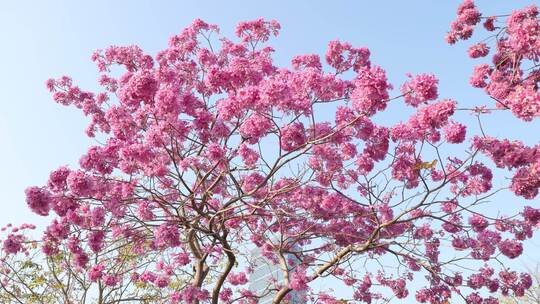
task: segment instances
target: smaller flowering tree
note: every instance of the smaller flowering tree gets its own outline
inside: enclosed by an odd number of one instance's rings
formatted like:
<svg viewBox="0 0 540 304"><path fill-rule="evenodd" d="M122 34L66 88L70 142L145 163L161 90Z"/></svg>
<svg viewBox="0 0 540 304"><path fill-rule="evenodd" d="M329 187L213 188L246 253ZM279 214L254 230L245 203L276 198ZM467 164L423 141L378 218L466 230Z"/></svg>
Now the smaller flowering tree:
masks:
<svg viewBox="0 0 540 304"><path fill-rule="evenodd" d="M236 42L220 36L217 48L218 27L199 20L169 40L169 46L152 58L136 46L112 47L97 51L92 57L100 72L99 82L104 92L94 93L81 90L66 76L46 82L56 102L81 109L91 122L85 133L104 143L91 147L79 162L80 168L61 167L51 173L46 186L27 188L27 204L36 214L54 216L39 243L43 258L29 258L32 265L47 265L40 289L58 303L81 299L99 303L134 301L157 303L256 303L264 297L273 296L273 303L287 303L295 292L310 302L333 304L344 301L371 303L413 297L420 303L446 303L455 297L474 304L497 303L496 294L522 296L532 284L531 276L505 267L504 262L521 256L524 242L540 222L540 210L526 205L516 215L491 214L479 205L495 206L502 192L526 199L536 198L540 184L539 145L529 147L518 141L489 136L482 124L478 135L454 115L459 111L470 111L479 118L493 110L482 106L467 110L451 99L439 97L437 78L431 74L408 75L396 96L383 68L371 62L369 49L331 40L325 55L326 66L316 54L294 56L290 68L274 66L268 41L281 30L277 22L260 19L238 24ZM498 31L493 64L475 68L471 84L484 88L499 110L508 110L525 122L538 118L538 14L535 6L513 12L502 28L495 24L505 17L483 17L471 1L462 3L447 39L451 43L471 37L474 26L484 18L487 31ZM25 235L12 231L4 241L1 298L27 303L28 279L37 275L14 276L10 269L25 268L19 256L34 249ZM249 289L249 277L257 264L249 252L255 248L281 271L282 280L270 280L262 290ZM391 107L405 109L413 114L399 123L379 122L374 117ZM314 289L311 283L326 280L339 283L345 291L338 296L332 289ZM468 54L474 58L490 54L488 45L474 45ZM496 189L494 179L503 181L506 170L514 170L510 184ZM115 65L125 70L118 76L110 71ZM421 287L412 289L410 281L422 282Z"/></svg>

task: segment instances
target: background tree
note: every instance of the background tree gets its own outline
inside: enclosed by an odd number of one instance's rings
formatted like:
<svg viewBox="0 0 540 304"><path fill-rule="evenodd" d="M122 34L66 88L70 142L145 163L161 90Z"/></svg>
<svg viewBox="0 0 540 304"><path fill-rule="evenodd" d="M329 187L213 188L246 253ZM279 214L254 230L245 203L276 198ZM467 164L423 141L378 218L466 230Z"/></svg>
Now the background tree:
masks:
<svg viewBox="0 0 540 304"><path fill-rule="evenodd" d="M540 210L527 206L519 214L503 215L496 213L497 199L506 191L527 199L536 198L540 184L539 146L528 147L518 141L491 137L481 125L481 117L495 110L507 110L526 122L540 116L538 55L540 35L536 6L514 11L510 16L482 17L471 0L462 3L447 39L451 43L470 37L475 26L483 20L486 30L494 33L493 63L477 66L470 83L485 90L495 101L495 108L481 105L474 108L460 107L456 101L438 98L438 79L432 74L411 75L395 95L383 69L370 61L370 50L331 40L325 55L326 67L315 53L293 57L290 68L274 66L267 41L281 30L277 22L260 19L238 24L236 42L220 36L218 27L199 20L169 40L169 47L152 57L136 46L112 47L94 53L103 92L95 93L82 90L66 76L46 82L56 102L81 109L91 120L86 134L100 142L80 158L80 168L61 167L51 173L46 186L27 188L27 205L39 215L55 214L39 245L45 257L19 260L23 251L32 256L32 243L18 228L8 231L4 246L2 297L13 301L39 300L41 292L57 302L83 302L86 294L99 304L146 300L152 303L254 303L266 293L274 295L274 303L285 303L293 290L302 291L309 302L340 303L344 297L331 290L311 290L310 282L325 280L346 290L347 300L366 303L406 298L412 292L420 303L444 303L457 296L469 303L498 303L489 293L520 296L532 285L532 276L506 268L505 261L522 255L522 241L529 239L540 220ZM269 283L265 290L256 292L245 287L254 264L249 251L258 246L267 259L279 265L285 280ZM481 134L466 134L467 126L453 118L457 111L470 112L478 118ZM409 117L398 123L387 122L376 115L397 103ZM493 165L513 172L510 184L494 189L493 180L504 180L504 171L492 169ZM491 54L487 43L472 46L469 55L474 58ZM22 278L9 269L22 269ZM38 289L27 281L36 279Z"/></svg>

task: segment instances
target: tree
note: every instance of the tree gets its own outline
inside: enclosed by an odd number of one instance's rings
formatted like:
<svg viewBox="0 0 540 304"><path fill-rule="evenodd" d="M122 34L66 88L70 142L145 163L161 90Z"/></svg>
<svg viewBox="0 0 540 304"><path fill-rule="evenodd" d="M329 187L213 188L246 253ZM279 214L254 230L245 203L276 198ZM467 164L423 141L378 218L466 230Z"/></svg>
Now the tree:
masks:
<svg viewBox="0 0 540 304"><path fill-rule="evenodd" d="M529 271L533 279L533 287L526 291L523 296L503 296L500 300L500 304L515 304L519 303L528 304L535 304L540 303L540 276L539 267L537 264L536 268Z"/></svg>
<svg viewBox="0 0 540 304"><path fill-rule="evenodd" d="M275 303L286 303L292 291L302 291L309 302L328 303L388 301L414 295L420 303L445 303L456 297L471 303L497 303L496 293L520 296L532 285L532 276L511 270L504 263L523 254L522 241L531 237L540 220L540 210L528 207L513 215L489 214L497 208L497 197L508 191L527 200L536 198L540 184L540 145L529 147L519 141L491 137L480 119L497 109L528 122L540 116L539 71L540 30L537 7L531 6L504 16L483 17L472 1L466 0L458 9L458 16L447 37L449 44L471 37L474 28L481 20L497 46L493 52L486 43L473 44L468 54L474 58L492 54L493 63L476 66L470 84L485 90L496 106L461 107L455 100L438 98L438 79L432 74L411 75L395 95L383 69L370 61L370 50L331 40L325 55L326 68L315 53L292 57L291 68L276 67L271 60L273 49L265 44L281 30L278 22L261 19L240 23L235 31L239 42L219 36L218 27L198 20L170 40L168 48L151 57L136 46L114 47L96 51L92 58L99 68L102 93L83 91L66 76L46 81L56 103L81 109L91 121L86 133L101 142L80 158L80 168L61 167L51 173L47 185L26 189L28 207L41 216L55 215L39 243L43 257L23 258L22 252L34 257L36 243L18 229L11 229L3 243L2 299L21 302L46 301L40 292L57 302L119 303L133 301L156 303L255 303L263 294L272 293ZM283 271L283 281L269 283L264 291L251 290L246 286L254 264L249 253L255 246ZM375 118L389 106L412 113L408 119L394 125ZM456 112L476 114L480 129L479 134L465 134L474 127L457 121ZM328 290L312 290L309 283L323 280L349 291L345 297ZM506 171L514 174L509 185L494 189L492 180L503 181ZM21 277L8 270L34 268L39 269ZM425 286L414 291L410 285L413 279ZM39 292L26 282L38 279Z"/></svg>

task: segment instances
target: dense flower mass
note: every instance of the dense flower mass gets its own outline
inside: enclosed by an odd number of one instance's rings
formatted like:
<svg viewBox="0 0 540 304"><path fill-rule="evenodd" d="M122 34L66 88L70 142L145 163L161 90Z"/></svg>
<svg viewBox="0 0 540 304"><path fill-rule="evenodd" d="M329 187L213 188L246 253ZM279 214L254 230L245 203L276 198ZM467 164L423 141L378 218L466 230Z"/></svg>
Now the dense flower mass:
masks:
<svg viewBox="0 0 540 304"><path fill-rule="evenodd" d="M461 143L465 140L466 132L466 126L462 124L454 122L455 123L449 123L444 129L444 135L446 140L450 143L454 143L456 144Z"/></svg>
<svg viewBox="0 0 540 304"><path fill-rule="evenodd" d="M471 81L472 86L483 89L496 103L496 108L511 110L516 117L526 121L530 121L540 116L540 96L538 92L538 83L540 79L540 69L538 64L540 59L540 21L538 8L534 5L513 11L505 21L503 16L482 17L472 0L467 0L459 7L457 19L452 24L446 40L452 44L461 39L467 39L471 36L475 26L485 17L484 28L489 32L494 32L491 36L495 42L491 58L492 64L481 64L475 67ZM485 42L481 42L470 46L468 53L471 58L486 57L490 52L490 46ZM495 26L495 22L502 23L500 27ZM494 30L501 28L500 33Z"/></svg>
<svg viewBox="0 0 540 304"><path fill-rule="evenodd" d="M273 303L284 303L295 297L304 302L336 304L343 298L366 303L415 298L419 303L446 303L464 297L468 303L497 303L489 294L522 295L532 284L529 276L498 265L503 261L519 258L540 222L540 209L525 206L519 214L505 216L498 213L497 196L506 190L527 200L537 197L540 186L540 145L528 146L517 140L497 138L464 122L459 114L469 110L474 116L487 115L493 110L478 104L472 110L451 99L439 96L439 80L432 74L409 75L404 84L392 85L384 68L372 62L369 49L336 40L329 43L326 53L293 56L290 67L276 67L268 42L282 30L278 22L261 19L239 23L235 40L220 36L218 27L199 20L170 39L168 47L152 57L136 46L112 47L97 51L91 58L98 66L101 92L85 92L66 76L46 82L57 103L78 108L90 119L86 134L100 140L79 159L79 168L61 167L51 173L45 186L26 189L26 203L35 214L53 217L38 244L50 272L34 270L34 286L44 279L54 280L54 286L70 286L47 291L57 301L71 303L88 294L102 296L102 302L147 301L154 303L256 303L271 296ZM483 89L496 103L497 108L528 122L539 116L538 67L525 65L538 62L538 12L534 6L512 12L493 47L482 41L468 49L472 59L493 54L492 62L476 66L470 84ZM0 269L4 290L19 290L26 276L9 276L12 260L25 275L33 267L15 260L38 245L23 233L32 226L8 227L2 243L3 263ZM447 39L449 43L471 38L475 27L482 22L486 30L494 32L503 17L483 17L472 0L462 3ZM263 291L249 287L265 267L271 269ZM380 112L396 107L400 121L389 123ZM336 295L325 282L329 277L347 296ZM510 182L499 171L513 171ZM382 267L386 260L399 264L395 267ZM391 97L395 85L401 95Z"/></svg>
<svg viewBox="0 0 540 304"><path fill-rule="evenodd" d="M51 208L52 200L50 193L46 190L42 189L38 187L31 187L25 190L26 196L26 201L30 209L34 212L38 214L43 216L48 215Z"/></svg>
<svg viewBox="0 0 540 304"><path fill-rule="evenodd" d="M468 53L471 58L475 58L484 57L488 55L489 51L489 47L484 43L479 43L475 45L474 45L469 48Z"/></svg>
<svg viewBox="0 0 540 304"><path fill-rule="evenodd" d="M451 44L455 43L460 39L469 39L472 35L474 30L474 26L480 22L481 14L476 7L473 0L466 0L457 8L457 19L451 23L451 30L446 37L447 42Z"/></svg>
<svg viewBox="0 0 540 304"><path fill-rule="evenodd" d="M473 147L490 157L498 168L516 169L512 178L511 189L514 193L527 199L532 199L537 196L540 186L540 160L539 146L528 147L519 141L501 140L491 137L475 137L473 140Z"/></svg>
<svg viewBox="0 0 540 304"><path fill-rule="evenodd" d="M410 76L411 78L408 82L404 83L401 88L401 92L404 94L404 98L405 102L415 107L422 103L426 103L429 101L437 99L438 95L438 88L437 90L438 81L433 74L421 74L414 77Z"/></svg>
<svg viewBox="0 0 540 304"><path fill-rule="evenodd" d="M389 97L388 90L393 87L387 82L387 78L384 70L378 66L369 67L367 67L360 69L354 83L354 89L351 94L352 106L354 110L369 116L374 115L377 111L381 111L385 109Z"/></svg>

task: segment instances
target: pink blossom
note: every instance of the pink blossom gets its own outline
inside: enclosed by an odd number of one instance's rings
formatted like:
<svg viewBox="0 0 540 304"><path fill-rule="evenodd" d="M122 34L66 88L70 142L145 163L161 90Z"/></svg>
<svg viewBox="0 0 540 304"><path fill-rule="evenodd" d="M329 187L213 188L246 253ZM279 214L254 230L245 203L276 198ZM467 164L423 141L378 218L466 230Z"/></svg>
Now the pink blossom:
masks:
<svg viewBox="0 0 540 304"><path fill-rule="evenodd" d="M470 84L474 87L479 88L483 88L487 86L486 80L488 78L492 71L492 69L489 65L485 64L482 64L475 66L473 73L473 74L470 79Z"/></svg>
<svg viewBox="0 0 540 304"><path fill-rule="evenodd" d="M429 239L433 236L433 232L429 225L426 224L416 229L415 234L414 233L415 238L420 239Z"/></svg>
<svg viewBox="0 0 540 304"><path fill-rule="evenodd" d="M479 232L480 232L487 228L489 224L486 219L479 215L475 214L469 218L469 223L472 227L474 231Z"/></svg>
<svg viewBox="0 0 540 304"><path fill-rule="evenodd" d="M404 99L406 103L415 107L422 103L426 103L429 101L434 100L438 98L438 91L437 87L438 83L438 79L432 74L420 74L414 77L409 74L410 80L404 83L401 88L401 93L404 94Z"/></svg>
<svg viewBox="0 0 540 304"><path fill-rule="evenodd" d="M142 101L152 104L154 95L157 90L157 82L154 78L151 71L147 70L143 70L132 74L128 74L130 79L124 81L124 83L119 87L118 94L121 101L128 106L132 107L137 106Z"/></svg>
<svg viewBox="0 0 540 304"><path fill-rule="evenodd" d="M486 137L477 137L473 138L473 147L480 150L490 158L495 163L497 167L502 168L506 167L509 169L516 168L527 165L536 158L533 157L537 153L535 148L528 147L519 141L513 141L506 139L500 140L490 136Z"/></svg>
<svg viewBox="0 0 540 304"><path fill-rule="evenodd" d="M102 230L98 230L90 233L88 237L88 244L92 251L97 252L101 251L103 249L104 243L105 234Z"/></svg>
<svg viewBox="0 0 540 304"><path fill-rule="evenodd" d="M70 170L66 167L61 167L56 170L51 172L49 176L49 178L48 185L51 190L55 191L60 192L65 189L67 185L66 180L70 172Z"/></svg>
<svg viewBox="0 0 540 304"><path fill-rule="evenodd" d="M152 57L143 53L139 47L132 45L133 46L120 47L114 46L110 47L105 50L98 50L92 55L92 59L97 65L100 71L105 71L113 64L119 64L124 66L127 70L132 72L139 68L142 69L147 69L152 68L153 64Z"/></svg>
<svg viewBox="0 0 540 304"><path fill-rule="evenodd" d="M308 285L309 280L304 269L297 268L292 272L290 274L290 280L289 285L291 289L296 290L306 290L308 287L307 283Z"/></svg>
<svg viewBox="0 0 540 304"><path fill-rule="evenodd" d="M256 172L250 174L243 177L242 180L242 187L244 191L249 192L250 192L256 189L263 184L264 180L264 177L260 174Z"/></svg>
<svg viewBox="0 0 540 304"><path fill-rule="evenodd" d="M89 270L88 275L90 281L95 282L101 279L103 275L103 271L105 268L105 266L101 264L96 264Z"/></svg>
<svg viewBox="0 0 540 304"><path fill-rule="evenodd" d="M535 198L538 194L540 186L540 171L538 171L540 164L536 163L532 168L524 167L519 168L513 176L511 185L511 189L514 193L527 199L531 199Z"/></svg>
<svg viewBox="0 0 540 304"><path fill-rule="evenodd" d="M220 293L219 298L222 301L227 302L231 300L233 293L232 294L232 289L228 288L224 288Z"/></svg>
<svg viewBox="0 0 540 304"><path fill-rule="evenodd" d="M508 19L507 22L508 44L516 53L525 54L530 52L537 55L540 55L540 51L538 49L540 30L540 24L538 21L538 8L533 5L523 9L514 11Z"/></svg>
<svg viewBox="0 0 540 304"><path fill-rule="evenodd" d="M153 283L157 278L156 274L150 271L144 271L138 278L143 282L149 282Z"/></svg>
<svg viewBox="0 0 540 304"><path fill-rule="evenodd" d="M496 17L492 16L489 17L488 16L483 24L484 28L489 31L494 31L496 29L494 23L494 22L496 19Z"/></svg>
<svg viewBox="0 0 540 304"><path fill-rule="evenodd" d="M475 6L473 0L466 0L458 7L457 14L457 19L451 23L451 30L447 36L447 43L454 44L459 39L465 40L471 37L473 32L473 26L477 24L480 20L481 15Z"/></svg>
<svg viewBox="0 0 540 304"><path fill-rule="evenodd" d="M238 153L246 165L249 166L255 165L259 158L259 154L254 150L248 147L248 145L244 143L240 145L238 149Z"/></svg>
<svg viewBox="0 0 540 304"><path fill-rule="evenodd" d="M524 218L533 225L537 225L540 221L540 209L537 209L527 206L524 209L523 213L522 213Z"/></svg>
<svg viewBox="0 0 540 304"><path fill-rule="evenodd" d="M499 248L502 254L512 259L517 257L520 256L523 251L523 248L521 243L515 240L506 239L499 244Z"/></svg>
<svg viewBox="0 0 540 304"><path fill-rule="evenodd" d="M354 81L354 89L351 95L352 106L357 111L369 116L373 115L378 111L384 110L389 97L388 92L392 87L387 81L386 75L384 70L376 65L370 68L366 67L359 70L358 75Z"/></svg>
<svg viewBox="0 0 540 304"><path fill-rule="evenodd" d="M540 93L537 89L532 86L518 86L506 99L507 104L515 115L516 116L526 121L530 121L535 118L540 116Z"/></svg>
<svg viewBox="0 0 540 304"><path fill-rule="evenodd" d="M253 144L257 142L259 138L265 135L269 131L272 126L272 124L270 120L264 116L260 114L254 114L244 121L244 123L240 129L240 133L249 143Z"/></svg>
<svg viewBox="0 0 540 304"><path fill-rule="evenodd" d="M172 223L165 223L154 229L155 242L158 247L163 249L171 247L176 247L180 245L180 238L179 240L180 235L177 226Z"/></svg>
<svg viewBox="0 0 540 304"><path fill-rule="evenodd" d="M105 286L113 287L117 285L120 281L120 277L116 275L106 274L104 274L102 279Z"/></svg>
<svg viewBox="0 0 540 304"><path fill-rule="evenodd" d="M310 54L308 55L302 55L293 57L292 62L291 60L292 66L296 69L309 68L313 68L317 70L321 70L323 68L322 67L319 55L315 54Z"/></svg>
<svg viewBox="0 0 540 304"><path fill-rule="evenodd" d="M47 191L38 187L30 187L25 190L26 197L26 201L28 205L31 210L39 215L45 216L49 214L49 210L51 209L52 199L50 193Z"/></svg>
<svg viewBox="0 0 540 304"><path fill-rule="evenodd" d="M168 286L169 284L169 278L165 276L159 276L161 277L157 277L154 281L154 284L159 288L164 288Z"/></svg>
<svg viewBox="0 0 540 304"><path fill-rule="evenodd" d="M423 130L428 129L435 129L439 128L443 126L447 123L449 117L454 114L454 111L456 106L456 102L452 100L442 100L442 101L429 105L419 108L416 114L412 116L409 123L413 126L418 127Z"/></svg>
<svg viewBox="0 0 540 304"><path fill-rule="evenodd" d="M182 301L177 303L185 303L189 304L193 303L197 300L203 301L207 299L209 295L207 290L203 290L199 288L195 287L191 285L189 285L185 288L184 288L180 294L180 298L178 300L182 299L180 300Z"/></svg>
<svg viewBox="0 0 540 304"><path fill-rule="evenodd" d="M153 208L152 203L147 201L145 201L138 204L138 206L137 213L140 218L144 220L150 220L154 219L155 216L152 210Z"/></svg>
<svg viewBox="0 0 540 304"><path fill-rule="evenodd" d="M242 38L244 42L250 41L255 42L266 42L271 35L277 36L281 27L279 23L275 20L267 21L261 18L252 21L240 22L236 28L236 35L241 38Z"/></svg>
<svg viewBox="0 0 540 304"><path fill-rule="evenodd" d="M213 143L209 145L208 144L206 152L207 154L209 159L213 161L217 161L222 160L225 155L225 151L223 150L221 146L215 143Z"/></svg>
<svg viewBox="0 0 540 304"><path fill-rule="evenodd" d="M489 47L484 43L479 43L474 45L469 48L468 53L469 57L474 58L484 57L488 55L489 51Z"/></svg>
<svg viewBox="0 0 540 304"><path fill-rule="evenodd" d="M233 285L243 285L247 283L248 281L247 277L245 273L246 272L241 272L237 274L231 273L230 275L229 273L228 279L229 283Z"/></svg>
<svg viewBox="0 0 540 304"><path fill-rule="evenodd" d="M175 255L174 259L175 263L180 264L178 265L184 266L190 263L190 258L188 254L186 253L180 253L176 255Z"/></svg>
<svg viewBox="0 0 540 304"><path fill-rule="evenodd" d="M86 268L87 265L90 259L88 255L84 252L81 251L74 254L74 264L75 266L83 269ZM51 255L57 252L54 250L50 250L48 254L48 252L44 252L46 253L44 254Z"/></svg>
<svg viewBox="0 0 540 304"><path fill-rule="evenodd" d="M369 61L370 51L366 48L354 48L348 43L335 40L329 42L328 47L325 58L328 64L335 69L337 73L341 73L353 68L355 72L359 72L362 68L370 66L370 59Z"/></svg>
<svg viewBox="0 0 540 304"><path fill-rule="evenodd" d="M305 130L303 124L299 123L294 123L283 127L281 130L281 146L284 151L291 151L297 149L303 145L306 141Z"/></svg>
<svg viewBox="0 0 540 304"><path fill-rule="evenodd" d="M19 252L23 249L22 244L22 240L23 240L21 235L17 235L11 234L2 242L2 247L5 252L9 254L15 254Z"/></svg>
<svg viewBox="0 0 540 304"><path fill-rule="evenodd" d="M448 125L444 127L444 135L446 140L450 143L461 143L465 140L466 130L466 126L462 124L454 122L448 124Z"/></svg>
<svg viewBox="0 0 540 304"><path fill-rule="evenodd" d="M90 196L93 190L93 183L90 177L81 171L73 171L68 174L67 180L67 185L69 189L74 195L81 196Z"/></svg>

